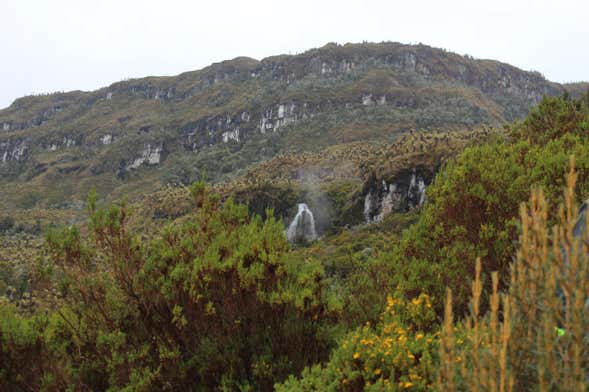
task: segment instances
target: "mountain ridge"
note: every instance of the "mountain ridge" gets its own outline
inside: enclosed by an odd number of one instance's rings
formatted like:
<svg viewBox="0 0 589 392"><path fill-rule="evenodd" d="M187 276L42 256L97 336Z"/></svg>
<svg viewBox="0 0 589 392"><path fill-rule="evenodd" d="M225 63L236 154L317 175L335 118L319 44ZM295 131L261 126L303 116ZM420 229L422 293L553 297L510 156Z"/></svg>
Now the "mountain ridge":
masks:
<svg viewBox="0 0 589 392"><path fill-rule="evenodd" d="M589 82L563 83L551 82L536 71L526 71L504 62L490 59L476 59L468 55L461 55L441 49L421 44L417 45L410 45L393 42L387 42L378 44L356 44L348 43L344 45L329 43L320 48L311 49L299 54L285 54L269 56L259 60L245 56L239 56L232 59L217 62L198 70L187 71L171 76L149 76L127 79L93 90L76 90L35 95L28 95L15 99L11 105L0 110L0 116L12 109L24 109L29 102L33 104L52 98L62 98L66 100L70 97L77 98L81 95L85 95L92 99L92 95L120 89L120 86L136 84L138 82L155 82L164 83L168 81L176 81L180 82L191 79L195 76L204 76L206 80L213 78L213 84L219 81L214 78L220 75L226 77L231 74L235 74L239 77L244 72L253 71L261 67L262 70L271 64L280 63L290 60L300 66L300 59L304 62L311 61L311 69L317 65L312 63L315 56L326 57L332 56L336 58L345 59L346 55L357 49L367 49L364 54L368 57L380 54L379 49L400 49L409 54L422 54L426 51L435 51L439 54L444 53L455 60L462 59L477 63L482 66L491 67L497 66L502 67L506 70L520 72L533 75L539 80L543 80L549 84L556 86L568 87L574 90L576 85L587 86ZM335 71L330 68L323 67L320 73L330 73ZM407 66L411 66L416 59L409 57ZM416 69L427 74L429 71L416 65ZM156 99L167 99L158 95L152 97ZM15 130L22 129L17 127L8 130Z"/></svg>
<svg viewBox="0 0 589 392"><path fill-rule="evenodd" d="M569 91L574 96L582 91L583 84L561 85L547 80L537 72L528 72L494 60L479 60L427 46L388 42L338 45L330 44L295 55L277 55L258 60L242 57L215 63L200 70L184 72L176 76L150 77L121 81L91 92L77 91L19 98L9 108L0 110L0 180L4 202L0 209L37 204L58 205L82 199L90 188L96 187L101 194L115 197L148 189L158 183L190 183L207 171L207 180L214 182L233 177L252 164L285 153L316 152L333 145L373 140L390 142L408 130L458 130L500 125L521 117L545 95L557 95Z"/></svg>
<svg viewBox="0 0 589 392"><path fill-rule="evenodd" d="M467 54L461 55L444 49L421 44L414 45L410 44L404 44L397 42L386 41L378 44L374 43L347 43L342 45L330 42L319 48L313 48L297 54L285 54L273 55L258 59L244 55L237 56L231 59L214 62L209 65L199 69L187 71L172 75L149 75L124 79L95 89L85 90L58 91L47 93L25 95L21 97L17 97L11 104L4 108L0 108L0 112L9 109L13 106L19 106L19 103L30 98L74 94L94 93L111 88L118 84L141 80L151 80L158 79L163 80L176 78L181 79L200 72L213 71L217 68L222 69L229 67L235 67L244 66L246 62L253 68L257 65L262 63L282 60L300 56L307 56L325 50L336 48L352 48L361 46L388 45L398 45L402 47L425 47L480 62L485 62L507 66L520 71L541 75L538 71L532 70L527 70L511 65L506 62L497 60L490 58L476 58ZM583 93L589 86L589 82L585 81L579 81L577 82L551 82L568 88L572 88L575 92L579 85Z"/></svg>

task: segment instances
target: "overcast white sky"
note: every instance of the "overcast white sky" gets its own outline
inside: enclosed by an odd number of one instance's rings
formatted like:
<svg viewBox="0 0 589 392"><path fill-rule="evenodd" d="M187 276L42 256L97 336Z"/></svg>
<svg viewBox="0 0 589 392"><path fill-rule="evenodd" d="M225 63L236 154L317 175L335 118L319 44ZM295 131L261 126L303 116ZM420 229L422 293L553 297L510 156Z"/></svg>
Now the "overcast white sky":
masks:
<svg viewBox="0 0 589 392"><path fill-rule="evenodd" d="M164 0L0 0L0 108L8 106L15 98L33 93L75 90L92 90L125 78L152 75L172 75L201 68L211 63L244 55L260 59L273 54L296 53L331 42L392 41L407 43L422 43L481 58L491 58L510 63L523 69L540 71L550 80L561 82L589 80L589 0L354 0L280 0Z"/></svg>

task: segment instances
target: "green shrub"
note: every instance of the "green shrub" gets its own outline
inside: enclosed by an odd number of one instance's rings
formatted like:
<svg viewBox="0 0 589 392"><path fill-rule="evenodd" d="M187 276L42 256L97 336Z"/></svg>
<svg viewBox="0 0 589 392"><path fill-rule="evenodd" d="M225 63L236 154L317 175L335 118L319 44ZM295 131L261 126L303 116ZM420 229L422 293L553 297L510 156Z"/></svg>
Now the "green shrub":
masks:
<svg viewBox="0 0 589 392"><path fill-rule="evenodd" d="M483 291L480 262L473 282L470 312L463 322L453 321L451 294L447 298L444 325L440 347L441 363L437 389L441 391L468 390L512 391L536 390L543 391L586 391L589 385L589 343L588 339L589 323L589 239L586 231L579 239L573 235L573 228L577 220L577 210L574 193L575 175L573 170L569 175L563 204L556 216L557 224L551 227L549 208L542 191L533 191L529 204L521 206L522 229L516 259L511 268L509 289L504 293L498 292L498 274L494 273L488 313L481 311L481 298ZM461 334L465 344L457 348L457 332Z"/></svg>
<svg viewBox="0 0 589 392"><path fill-rule="evenodd" d="M567 134L573 134L585 137L589 134L589 91L580 98L575 100L569 98L568 94L558 97L544 97L543 101L537 106L532 109L524 121L520 124L516 124L512 129L512 134L516 137L523 140L529 140L536 144L544 144L550 140L556 139Z"/></svg>
<svg viewBox="0 0 589 392"><path fill-rule="evenodd" d="M48 334L58 321L54 317L43 314L39 314L32 316L23 316L18 314L17 310L14 306L0 303L0 389L6 391L53 390L66 390L70 377L68 370L68 366L63 362L68 360L61 356L66 352L60 351L61 347L54 346L49 342Z"/></svg>
<svg viewBox="0 0 589 392"><path fill-rule="evenodd" d="M504 288L507 282L508 268L515 250L518 228L517 220L519 204L526 200L531 187L542 188L550 206L554 208L564 184L562 174L566 172L570 155L577 157L578 181L576 192L577 201L586 198L589 191L589 133L584 130L584 118L589 118L589 107L580 101L569 101L564 98L551 98L543 101L531 117L513 131L517 136L545 135L537 140L500 140L467 149L443 168L427 191L428 202L418 222L407 231L397 252L390 257L399 277L399 283L412 295L422 290L436 298L436 308L441 315L445 287L450 287L454 295L456 313L465 314L470 290L465 276L474 276L474 260L481 258L484 271L498 271L503 278L499 288ZM541 127L554 122L560 131L542 133ZM491 281L486 280L488 289Z"/></svg>
<svg viewBox="0 0 589 392"><path fill-rule="evenodd" d="M424 391L430 388L435 378L436 372L437 342L435 328L435 314L428 296L422 294L408 301L397 295L388 297L386 309L382 314L380 322L374 327L369 323L346 335L332 354L329 362L324 365L318 365L304 370L300 379L291 376L285 383L276 385L277 392L316 391L394 391L401 390Z"/></svg>
<svg viewBox="0 0 589 392"><path fill-rule="evenodd" d="M247 207L229 200L222 204L219 197L201 183L196 183L192 189L197 208L195 214L165 228L157 239L142 243L127 230L128 210L124 204L107 208L98 208L94 197L90 198L90 237L85 241L76 227L48 233L48 250L60 276L59 286L68 310L60 313L71 337L72 349L70 355L74 364L78 382L96 389L127 387L138 389L163 389L173 385L174 389L270 390L274 383L312 363L322 360L328 352L330 337L321 337L328 311L323 297L321 265L310 262L300 263L287 259L288 245L284 237L282 225L271 216L265 221L256 216L248 216Z"/></svg>

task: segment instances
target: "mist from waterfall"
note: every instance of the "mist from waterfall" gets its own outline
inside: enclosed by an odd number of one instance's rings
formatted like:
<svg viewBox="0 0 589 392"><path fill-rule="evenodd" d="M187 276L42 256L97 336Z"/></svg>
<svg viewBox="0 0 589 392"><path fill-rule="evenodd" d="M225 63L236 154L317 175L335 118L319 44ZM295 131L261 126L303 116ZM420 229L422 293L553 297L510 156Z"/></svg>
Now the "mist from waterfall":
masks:
<svg viewBox="0 0 589 392"><path fill-rule="evenodd" d="M298 212L291 223L287 230L287 238L289 242L294 243L309 242L315 240L317 237L314 217L311 211L305 203L298 203Z"/></svg>

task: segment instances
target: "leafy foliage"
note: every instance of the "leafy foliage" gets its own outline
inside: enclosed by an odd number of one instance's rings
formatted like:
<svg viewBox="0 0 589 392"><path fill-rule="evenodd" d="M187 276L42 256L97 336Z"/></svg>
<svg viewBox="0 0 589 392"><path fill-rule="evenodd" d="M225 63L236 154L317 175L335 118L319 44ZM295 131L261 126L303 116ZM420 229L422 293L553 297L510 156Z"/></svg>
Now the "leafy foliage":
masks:
<svg viewBox="0 0 589 392"><path fill-rule="evenodd" d="M582 391L588 388L589 361L588 361L589 343L587 339L589 292L589 252L587 230L580 236L573 235L574 224L587 225L586 221L578 221L574 190L576 178L573 166L569 174L563 203L557 215L557 224L550 228L548 204L541 190L533 192L529 203L521 206L522 230L516 260L512 265L509 290L502 294L498 292L498 273L493 274L493 285L488 314L480 312L483 287L480 274L482 266L479 262L473 284L470 312L462 323L453 321L451 294L448 295L441 344L441 372L437 384L438 390L485 390L498 391L543 390ZM455 345L456 334L461 334L466 343L459 348Z"/></svg>
<svg viewBox="0 0 589 392"><path fill-rule="evenodd" d="M87 204L90 215L87 224L78 226L67 202L54 209L15 210L0 220L0 288L11 294L0 302L0 390L277 390L281 391L438 390L584 390L587 386L587 240L572 237L577 202L589 194L589 93L580 99L546 98L525 121L499 131L408 133L391 144L355 142L318 150L341 139L340 125L360 129L365 122L377 126L351 136L360 137L386 129L386 122L411 119L417 113L425 123L441 118L466 124L481 121L485 114L469 109L480 96L459 100L460 92L428 87L435 95L418 99L417 106L432 102L437 111L404 113L375 106L350 110L347 116L363 115L361 123L333 112L300 123L300 133L276 133L270 139L252 138L250 144L229 143L195 157L179 154L165 163L181 169L168 172L169 186L130 205L123 201L103 208L92 193ZM345 228L361 210L362 183L369 176L387 181L401 170L420 164L432 169L445 162L427 193L427 205L406 214L391 214L379 223ZM319 241L304 247L292 247L285 241L283 218L301 198L325 207L335 222ZM394 85L389 72L381 70L335 78L305 78L286 89L288 97L306 97L308 87L317 92L317 103L326 97L338 99L360 86ZM198 176L193 159L215 170L212 177L229 176L268 140L268 157L292 143L294 154L282 154L247 171L233 181L217 186L218 193L199 181L189 188L182 184ZM215 107L237 109L250 98L260 104L282 89L274 82L267 97L252 97L232 85L214 86L205 99ZM61 203L60 193L77 189L72 180L55 193L41 195L34 187L56 177L46 176L16 188L13 200L0 202L5 207L19 200L32 208L43 196ZM113 183L98 175L92 179L101 190L130 188L136 181L146 188L162 177L158 169L143 168ZM48 231L45 248L40 249L36 233L61 221L70 226ZM471 118L456 119L446 106L459 105ZM562 181L571 154L576 157L577 171ZM252 70L256 63L243 58L232 66ZM21 246L29 263L19 263L12 254ZM565 204L558 211L555 204L566 185ZM528 208L518 208L532 188L534 192ZM70 170L66 154L60 156L59 168ZM345 86L343 96L330 90L340 82ZM497 105L487 106L491 116L500 116ZM401 71L400 82L409 82L412 76ZM151 94L138 84L132 84L140 94ZM337 57L338 49L329 47L324 50ZM219 157L225 154L228 160L218 165ZM235 71L229 63L220 67Z"/></svg>
<svg viewBox="0 0 589 392"><path fill-rule="evenodd" d="M125 203L105 208L97 206L95 196L90 197L89 242L75 226L48 233L48 252L53 262L63 305L56 309L59 320L56 333L41 341L45 345L56 345L62 349L55 354L58 359L72 364L63 370L71 384L96 389L131 387L135 389L192 388L197 384L204 390L219 388L228 390L243 389L268 390L278 380L308 364L321 360L327 353L330 341L320 336L329 312L322 298L322 267L315 263L298 263L286 261L288 246L279 223L271 217L267 220L248 216L247 208L229 200L224 203L202 183L196 183L192 190L197 209L194 215L164 229L159 237L145 244L128 231L128 209ZM50 376L41 366L35 376L38 381ZM32 346L50 355L42 346ZM8 377L5 382L12 386L13 379ZM301 353L301 346L310 348ZM40 328L41 335L48 331Z"/></svg>
<svg viewBox="0 0 589 392"><path fill-rule="evenodd" d="M29 317L19 315L13 305L1 305L0 310L0 389L8 391L51 390L65 390L68 386L67 382L71 374L66 358L58 356L59 352L65 348L54 340L55 327L59 322L55 316L49 316L45 314L39 314Z"/></svg>
<svg viewBox="0 0 589 392"><path fill-rule="evenodd" d="M474 276L474 260L481 257L485 271L499 271L501 276L508 276L508 267L514 254L518 230L517 221L519 203L525 201L531 187L539 187L543 189L549 202L553 207L564 185L562 174L566 172L570 155L577 157L579 185L576 190L577 201L589 194L589 151L588 132L572 132L582 128L585 120L568 124L571 132L548 134L537 144L528 139L500 140L468 148L453 161L447 164L427 192L428 202L418 222L407 231L397 253L391 256L401 274L404 287L410 293L423 290L438 299L436 307L441 315L445 287L452 287L458 315L465 312L470 289L463 276ZM579 111L585 116L589 116L589 107L583 106L587 97L574 101L562 97L557 99L546 98L530 118L543 117L545 122L560 122L559 118L579 118L581 114L573 114ZM542 133L543 123L537 124L532 120L526 120L516 131ZM555 112L555 106L561 109Z"/></svg>
<svg viewBox="0 0 589 392"><path fill-rule="evenodd" d="M550 140L556 139L567 134L573 134L585 137L589 134L589 93L585 93L580 99L571 99L567 93L561 97L545 97L542 103L533 109L521 124L514 127L512 133L517 137L521 139L527 139L536 144L544 144Z"/></svg>
<svg viewBox="0 0 589 392"><path fill-rule="evenodd" d="M432 386L436 372L435 364L437 353L437 334L430 329L434 325L435 314L428 296L422 294L408 301L397 295L388 296L386 310L382 313L380 322L374 327L369 323L348 334L333 352L329 362L325 366L317 365L304 371L301 379L290 377L284 384L275 386L278 392L294 391L391 391L404 390L423 391Z"/></svg>

